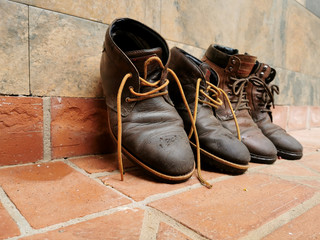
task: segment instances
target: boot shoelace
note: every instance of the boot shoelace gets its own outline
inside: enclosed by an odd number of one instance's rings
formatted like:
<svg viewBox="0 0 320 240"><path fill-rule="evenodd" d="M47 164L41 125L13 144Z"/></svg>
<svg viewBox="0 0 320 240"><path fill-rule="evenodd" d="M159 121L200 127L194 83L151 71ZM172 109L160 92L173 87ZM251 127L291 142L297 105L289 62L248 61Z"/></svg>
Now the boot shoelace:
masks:
<svg viewBox="0 0 320 240"><path fill-rule="evenodd" d="M232 93L237 96L238 96L238 99L232 100L231 99L231 103L236 103L236 106L234 107L234 111L246 109L248 110L251 108L248 106L248 102L249 102L246 96L247 95L246 91L246 87L248 82L253 81L252 79L255 78L259 79L258 78L254 76L250 76L247 78L237 78L231 77L229 78L235 82L232 84L228 84L228 87L232 89Z"/></svg>
<svg viewBox="0 0 320 240"><path fill-rule="evenodd" d="M148 92L143 93L139 93L134 91L133 87L128 87L132 95L137 96L134 98L126 98L126 102L132 102L139 101L168 94L168 91L158 92L166 87L169 83L169 79L166 79L165 83L158 87L160 80L150 84L147 80L147 68L151 61L155 61L158 62L161 68L164 69L163 63L159 57L154 56L146 60L144 66L144 80L141 76L139 78L141 85L155 88ZM117 96L117 109L118 131L118 145L117 143L118 161L119 169L121 177L121 180L123 180L123 172L122 149L122 129L121 106L121 98L123 90L127 80L132 77L132 73L127 73L123 78L120 85ZM192 128L194 132L195 136L197 153L197 177L202 185L207 186L205 187L209 188L213 186L204 180L201 174L200 155L200 146L197 132L193 118L181 85L179 80L173 70L167 68L168 72L172 75L178 87L184 103L187 109L192 124Z"/></svg>
<svg viewBox="0 0 320 240"><path fill-rule="evenodd" d="M201 78L198 78L196 86L195 106L194 109L193 121L196 122L197 114L198 102L200 102L208 105L214 108L216 108L220 107L223 103L220 97L223 94L228 104L233 116L236 127L238 139L241 141L240 129L237 120L236 116L232 107L232 105L227 95L222 89L217 87L210 82L206 80L207 88L208 89L206 89L208 93L211 93L211 96L208 94L202 89L200 89L200 84L202 80ZM206 101L199 98L199 93L201 93L204 97L208 99L210 101ZM193 132L193 128L191 128L189 135L188 134L189 140L192 136Z"/></svg>
<svg viewBox="0 0 320 240"><path fill-rule="evenodd" d="M279 87L276 85L271 85L269 86L262 81L261 81L260 85L256 85L257 87L257 91L261 93L261 95L257 95L257 98L261 100L261 103L259 103L259 106L261 106L261 112L271 112L271 104L274 109L274 93L280 94L279 93Z"/></svg>

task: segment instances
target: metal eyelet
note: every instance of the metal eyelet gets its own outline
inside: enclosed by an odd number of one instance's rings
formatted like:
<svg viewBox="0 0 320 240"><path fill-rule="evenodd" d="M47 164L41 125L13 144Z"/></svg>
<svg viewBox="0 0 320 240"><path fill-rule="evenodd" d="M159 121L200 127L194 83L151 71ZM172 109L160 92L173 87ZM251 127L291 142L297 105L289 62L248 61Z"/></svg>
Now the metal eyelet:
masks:
<svg viewBox="0 0 320 240"><path fill-rule="evenodd" d="M264 76L264 72L261 72L259 76L260 78Z"/></svg>
<svg viewBox="0 0 320 240"><path fill-rule="evenodd" d="M268 66L266 65L263 66L263 71L267 70Z"/></svg>
<svg viewBox="0 0 320 240"><path fill-rule="evenodd" d="M234 59L232 59L231 63L234 64L236 63L236 60Z"/></svg>
<svg viewBox="0 0 320 240"><path fill-rule="evenodd" d="M231 65L229 68L230 73L231 72L233 71L233 67Z"/></svg>
<svg viewBox="0 0 320 240"><path fill-rule="evenodd" d="M129 97L127 97L126 99L125 97L125 102L129 103Z"/></svg>

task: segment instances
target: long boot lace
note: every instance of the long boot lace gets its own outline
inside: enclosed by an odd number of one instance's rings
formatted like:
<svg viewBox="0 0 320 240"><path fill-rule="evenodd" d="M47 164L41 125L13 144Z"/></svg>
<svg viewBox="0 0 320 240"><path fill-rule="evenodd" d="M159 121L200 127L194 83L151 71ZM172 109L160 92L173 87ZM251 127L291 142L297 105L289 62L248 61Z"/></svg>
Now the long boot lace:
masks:
<svg viewBox="0 0 320 240"><path fill-rule="evenodd" d="M160 80L153 83L147 82L147 69L150 62L155 61L159 64L162 69L164 69L163 63L159 57L154 56L145 61L144 68L144 78L139 77L140 83L143 86L153 87L154 89L148 92L142 93L135 92L133 88L129 89L132 95L137 96L134 98L127 98L126 101L129 102L139 101L168 94L168 91L159 92L162 90L169 84L169 80L167 78L161 86L159 86ZM191 120L192 128L194 132L195 136L197 153L197 170L198 174L197 176L201 184L209 188L213 186L202 178L201 174L200 155L200 147L197 130L196 129L194 120L183 91L182 87L178 78L174 72L171 69L167 68L168 72L172 75L178 87L189 116ZM123 90L127 80L132 77L132 73L127 73L123 78L120 85L117 96L117 109L118 131L118 145L117 143L118 161L119 169L121 177L121 180L123 180L123 172L122 149L122 129L121 106L121 98Z"/></svg>

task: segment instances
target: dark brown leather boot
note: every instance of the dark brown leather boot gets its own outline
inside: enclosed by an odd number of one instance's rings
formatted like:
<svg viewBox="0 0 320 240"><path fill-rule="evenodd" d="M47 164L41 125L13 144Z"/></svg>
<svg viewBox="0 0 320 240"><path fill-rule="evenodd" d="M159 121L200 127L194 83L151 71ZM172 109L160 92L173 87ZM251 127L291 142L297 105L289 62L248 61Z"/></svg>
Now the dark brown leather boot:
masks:
<svg viewBox="0 0 320 240"><path fill-rule="evenodd" d="M271 105L275 106L274 105L274 92L279 93L279 88L275 85L271 85L271 82L275 79L276 71L268 65L263 63L256 62L254 69L251 75L253 80L248 84L247 90L247 94L251 110L250 112L253 119L258 126L262 131L273 143L276 147L278 152L278 156L279 156L285 159L296 160L301 158L303 154L303 148L301 144L294 138L287 133L284 129L277 125L272 122L272 116Z"/></svg>
<svg viewBox="0 0 320 240"><path fill-rule="evenodd" d="M212 85L212 81L217 83L217 75L209 66L181 49L175 47L171 49L171 58L168 66L176 73L182 86L191 111L195 117L196 124L201 150L201 162L206 166L212 167L216 170L229 173L242 173L247 170L250 159L250 154L246 146L229 131L221 125L214 115L212 106L218 107L217 103L220 99L213 99L209 95L208 91L221 91ZM191 129L191 122L186 108L181 98L177 85L170 84L169 87L169 94L178 112L183 119L186 132L189 133ZM195 147L195 141L191 137L190 141L191 145Z"/></svg>
<svg viewBox="0 0 320 240"><path fill-rule="evenodd" d="M207 50L203 59L210 67L216 71L219 77L218 87L223 89L228 95L236 115L240 129L242 141L246 146L250 152L252 162L273 163L277 158L277 150L273 144L261 131L252 119L249 113L248 100L246 96L246 91L247 83L250 82L249 76L256 61L256 57L245 54L238 54L238 50L211 44ZM216 111L217 118L219 119L224 127L228 129L235 135L236 131L235 125L233 119L232 113L225 103Z"/></svg>
<svg viewBox="0 0 320 240"><path fill-rule="evenodd" d="M140 22L126 18L115 20L108 29L105 37L104 48L101 60L101 78L108 108L109 124L113 138L118 142L119 169L122 173L121 152L153 175L169 181L182 181L191 177L195 167L194 156L184 129L183 122L169 98L167 90L167 64L170 58L168 47L165 41L159 34Z"/></svg>

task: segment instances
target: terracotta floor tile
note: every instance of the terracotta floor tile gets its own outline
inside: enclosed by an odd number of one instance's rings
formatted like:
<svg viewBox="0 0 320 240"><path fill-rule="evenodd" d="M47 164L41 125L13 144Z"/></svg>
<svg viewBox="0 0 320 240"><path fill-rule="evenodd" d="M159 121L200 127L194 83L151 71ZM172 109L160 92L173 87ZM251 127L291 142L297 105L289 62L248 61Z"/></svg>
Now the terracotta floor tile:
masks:
<svg viewBox="0 0 320 240"><path fill-rule="evenodd" d="M136 209L132 209L114 213L110 215L96 218L91 220L66 227L45 233L31 236L30 237L22 238L24 240L38 240L49 239L56 240L54 239L65 240L76 240L80 239L89 240L89 239L96 240L113 239L130 240L139 239L141 229L143 220L144 214L143 210Z"/></svg>
<svg viewBox="0 0 320 240"><path fill-rule="evenodd" d="M264 173L271 174L277 176L309 176L318 176L320 177L318 174L299 165L294 161L284 160L277 160L280 162L277 164L271 165L265 168L257 170L262 173Z"/></svg>
<svg viewBox="0 0 320 240"><path fill-rule="evenodd" d="M320 205L317 206L309 210L305 213L294 219L288 223L278 229L264 238L262 238L266 240L281 239L299 239L303 240L308 239L320 239L320 228L319 221L320 209Z"/></svg>
<svg viewBox="0 0 320 240"><path fill-rule="evenodd" d="M215 183L214 187L210 190L203 188L194 189L168 198L159 200L149 204L187 226L211 239L237 239L252 230L262 225L287 211L288 210L313 196L316 190L274 177L261 174L246 174L241 176L237 176L227 180Z"/></svg>
<svg viewBox="0 0 320 240"><path fill-rule="evenodd" d="M313 128L308 130L290 131L289 134L290 134L298 140L302 144L304 148L308 147L309 148L311 147L315 151L318 149L320 149L320 143L319 139L320 133L320 128Z"/></svg>
<svg viewBox="0 0 320 240"><path fill-rule="evenodd" d="M161 222L159 226L159 227L156 240L191 240L191 238L187 237L187 236L176 229L170 226L165 223Z"/></svg>
<svg viewBox="0 0 320 240"><path fill-rule="evenodd" d="M0 202L0 239L4 239L20 235L20 233L19 229L17 225L4 208Z"/></svg>
<svg viewBox="0 0 320 240"><path fill-rule="evenodd" d="M160 182L160 181L148 175L143 171L139 169L125 173L124 177L124 181L120 181L120 176L119 174L102 177L101 180L107 185L109 185L121 192L137 201L141 201L150 196L171 191L198 183L199 182L195 175L195 173L188 181L181 183L172 183L174 184ZM221 174L212 172L202 171L204 179L208 180L223 176L225 176Z"/></svg>
<svg viewBox="0 0 320 240"><path fill-rule="evenodd" d="M117 153L111 153L113 154L108 154L102 155L83 157L70 160L72 162L89 173L90 173L111 172L118 169ZM124 156L123 157L123 164L124 168L126 168L134 166L135 165Z"/></svg>
<svg viewBox="0 0 320 240"><path fill-rule="evenodd" d="M0 184L11 200L26 219L35 228L40 228L82 216L125 204L131 202L116 193L93 180L86 177L62 162L41 164L2 169L0 171Z"/></svg>
<svg viewBox="0 0 320 240"><path fill-rule="evenodd" d="M303 157L303 159L298 162L320 173L320 152L316 152L316 153L311 154Z"/></svg>

